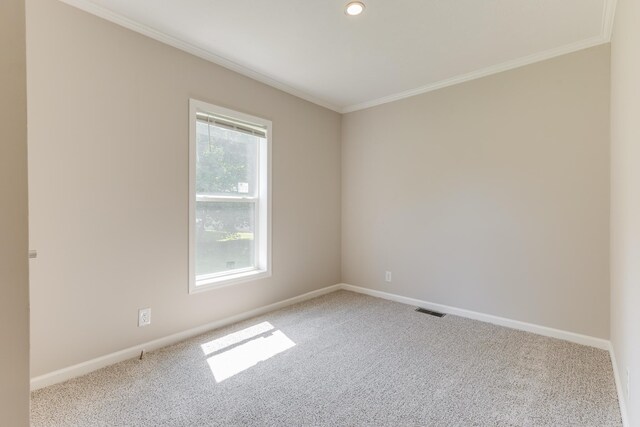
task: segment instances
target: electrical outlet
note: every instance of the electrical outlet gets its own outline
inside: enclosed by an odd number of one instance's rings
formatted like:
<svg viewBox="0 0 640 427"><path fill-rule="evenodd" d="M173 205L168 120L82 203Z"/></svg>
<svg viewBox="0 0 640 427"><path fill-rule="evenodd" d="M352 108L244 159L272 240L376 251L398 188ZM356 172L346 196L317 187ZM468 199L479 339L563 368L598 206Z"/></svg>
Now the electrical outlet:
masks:
<svg viewBox="0 0 640 427"><path fill-rule="evenodd" d="M392 275L391 271L386 271L385 276L385 281L390 283L392 280Z"/></svg>
<svg viewBox="0 0 640 427"><path fill-rule="evenodd" d="M150 325L151 321L151 309L149 308L145 308L143 309L139 309L138 320L138 326L140 327Z"/></svg>

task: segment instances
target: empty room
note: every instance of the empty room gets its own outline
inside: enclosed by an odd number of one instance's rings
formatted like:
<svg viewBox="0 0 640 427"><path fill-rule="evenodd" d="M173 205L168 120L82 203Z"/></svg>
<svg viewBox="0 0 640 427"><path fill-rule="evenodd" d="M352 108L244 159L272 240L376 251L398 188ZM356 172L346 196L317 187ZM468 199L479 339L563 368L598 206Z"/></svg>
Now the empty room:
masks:
<svg viewBox="0 0 640 427"><path fill-rule="evenodd" d="M2 0L0 7L0 343L0 425L10 427L181 426L640 426L640 151L640 2L636 0L268 0Z"/></svg>

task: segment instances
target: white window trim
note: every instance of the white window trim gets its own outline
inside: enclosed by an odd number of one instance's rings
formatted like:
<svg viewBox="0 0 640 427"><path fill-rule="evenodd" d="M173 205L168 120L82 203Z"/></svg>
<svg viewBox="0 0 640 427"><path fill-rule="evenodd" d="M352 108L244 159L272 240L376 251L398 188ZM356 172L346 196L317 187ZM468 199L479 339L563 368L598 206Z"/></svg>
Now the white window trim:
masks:
<svg viewBox="0 0 640 427"><path fill-rule="evenodd" d="M189 293L191 294L264 278L271 277L271 213L272 209L271 196L272 192L271 181L272 122L267 120L190 98L189 103L189 281ZM267 131L265 145L260 147L259 182L260 186L257 201L259 215L256 224L256 232L259 236L256 251L257 268L243 269L227 274L210 277L204 280L196 280L195 262L196 222L196 114L199 112L218 114L265 127Z"/></svg>

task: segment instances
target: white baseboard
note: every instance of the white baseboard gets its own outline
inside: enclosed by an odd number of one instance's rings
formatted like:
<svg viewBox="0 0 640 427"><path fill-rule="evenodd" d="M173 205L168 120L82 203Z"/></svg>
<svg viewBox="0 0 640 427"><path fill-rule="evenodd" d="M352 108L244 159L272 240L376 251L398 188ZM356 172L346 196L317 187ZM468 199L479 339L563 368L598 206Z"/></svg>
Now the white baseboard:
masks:
<svg viewBox="0 0 640 427"><path fill-rule="evenodd" d="M623 390L623 385L619 371L614 349L613 345L610 343L609 351L611 360L613 366L613 370L616 387L617 391L618 399L621 415L623 427L630 427L626 405L626 401L625 396Z"/></svg>
<svg viewBox="0 0 640 427"><path fill-rule="evenodd" d="M285 300L232 316L197 327L138 345L65 368L32 378L30 382L31 390L35 390L80 376L113 364L136 357L143 351L150 351L171 345L206 332L279 309L341 289L342 285L337 284L310 292Z"/></svg>
<svg viewBox="0 0 640 427"><path fill-rule="evenodd" d="M620 401L621 409L624 405L614 355L609 341L602 339L519 321L411 298L389 293L342 283L330 286L282 301L232 316L204 325L135 346L52 372L31 379L31 389L35 390L71 379L119 362L138 356L141 351L150 351L170 345L215 329L260 315L313 298L342 289L428 309L534 333L541 335L565 340L610 351L614 368Z"/></svg>
<svg viewBox="0 0 640 427"><path fill-rule="evenodd" d="M626 405L625 397L613 346L609 340L584 335L524 322L439 304L366 288L351 285L342 283L338 288L364 294L393 301L472 319L491 323L502 326L534 333L541 335L560 339L605 350L609 352L612 365L623 427L630 427Z"/></svg>
<svg viewBox="0 0 640 427"><path fill-rule="evenodd" d="M535 333L541 335L560 339L605 350L609 350L610 344L608 340L538 325L482 313L411 298L376 290L345 284L341 284L341 289L347 290L402 303L421 307L440 312L490 323L514 329Z"/></svg>

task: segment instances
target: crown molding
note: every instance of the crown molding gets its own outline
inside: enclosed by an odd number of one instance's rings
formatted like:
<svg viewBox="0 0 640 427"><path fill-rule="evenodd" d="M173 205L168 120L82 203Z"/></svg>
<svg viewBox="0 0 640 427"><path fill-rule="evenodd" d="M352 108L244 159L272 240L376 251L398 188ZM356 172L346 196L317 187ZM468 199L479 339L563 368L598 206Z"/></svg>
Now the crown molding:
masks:
<svg viewBox="0 0 640 427"><path fill-rule="evenodd" d="M204 49L130 19L93 3L89 0L59 0L61 2L146 36L155 40L191 54L200 58L216 64L245 76L263 83L297 97L339 113L341 112L341 108L326 101L283 83L271 76L261 73L222 57Z"/></svg>
<svg viewBox="0 0 640 427"><path fill-rule="evenodd" d="M612 34L617 0L605 0L603 5L601 35L552 49L481 69L465 74L438 81L424 86L361 103L351 105L341 108L341 114L353 112L399 100L458 84L517 68L592 47L610 42Z"/></svg>
<svg viewBox="0 0 640 427"><path fill-rule="evenodd" d="M336 112L344 114L361 110L411 97L450 86L462 83L524 66L595 46L610 42L612 34L617 0L604 0L601 35L513 60L435 82L413 89L356 104L340 107L280 81L275 77L251 69L194 45L125 17L98 5L88 0L58 0L64 3L146 36L253 79L292 95Z"/></svg>
<svg viewBox="0 0 640 427"><path fill-rule="evenodd" d="M415 96L432 91L466 82L535 63L599 45L609 42L601 35L595 37L549 50L484 68L465 74L442 80L420 87L406 91L342 108L341 113L346 113L353 112Z"/></svg>

